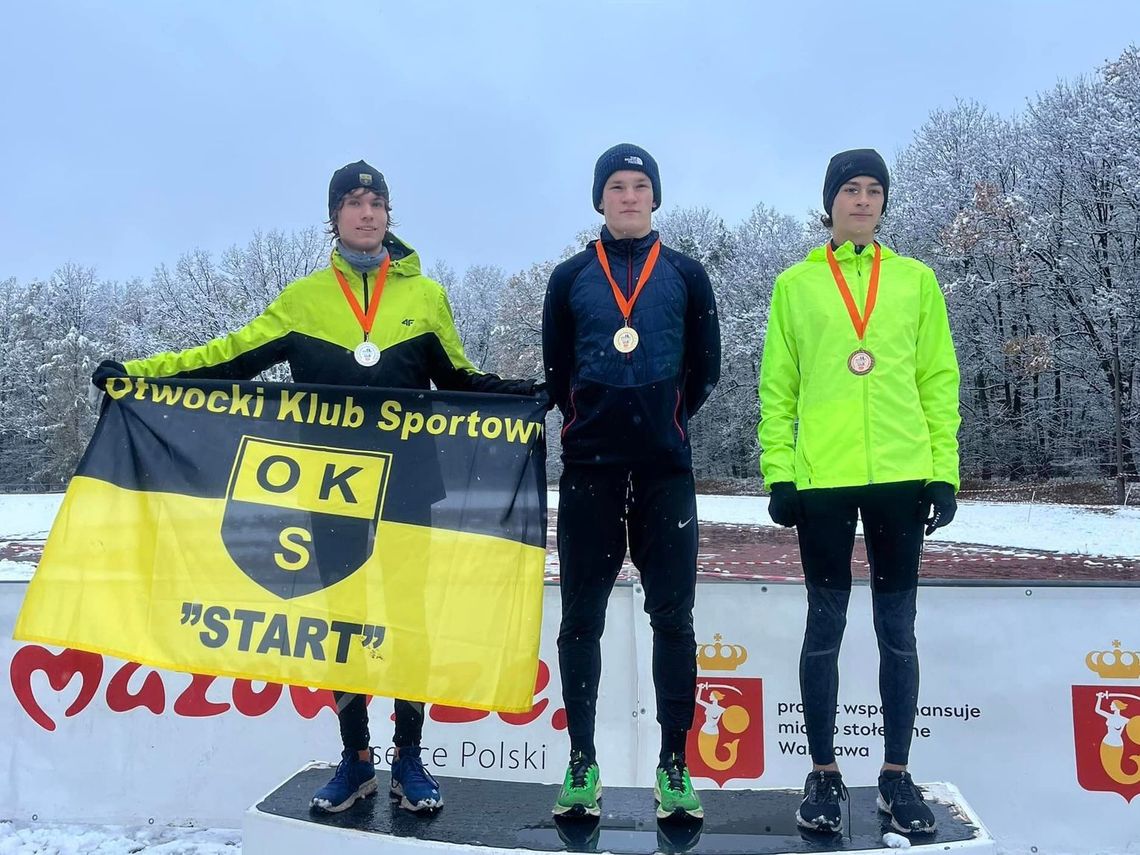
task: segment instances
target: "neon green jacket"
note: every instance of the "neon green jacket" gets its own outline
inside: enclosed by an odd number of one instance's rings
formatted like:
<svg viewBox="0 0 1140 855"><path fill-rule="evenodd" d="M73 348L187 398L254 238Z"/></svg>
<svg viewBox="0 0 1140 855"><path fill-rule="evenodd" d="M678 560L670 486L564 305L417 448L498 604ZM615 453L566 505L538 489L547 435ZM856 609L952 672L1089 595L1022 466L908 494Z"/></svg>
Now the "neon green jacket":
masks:
<svg viewBox="0 0 1140 855"><path fill-rule="evenodd" d="M352 350L365 339L361 325L346 299L331 267L322 268L288 285L263 313L239 330L201 345L176 353L167 352L125 363L127 373L136 376L226 379L249 379L276 363L289 362L294 382L357 386L428 389L432 382L439 389L520 394L532 394L533 380L506 380L478 370L466 359L444 287L421 274L419 254L391 234L384 240L392 259L370 338L381 350L380 360L371 367L356 363ZM365 278L334 251L331 262L345 276L359 306L364 307L375 288L375 272Z"/></svg>
<svg viewBox="0 0 1140 855"><path fill-rule="evenodd" d="M883 246L878 296L861 345L821 246L779 276L775 282L760 371L761 420L757 431L762 449L761 470L765 483L794 482L799 489L842 487L913 480L944 481L959 488L958 426L959 372L943 296L932 269ZM872 247L857 255L849 241L834 252L861 315L864 311L873 257ZM876 360L871 372L860 377L848 369L848 357L862 345Z"/></svg>

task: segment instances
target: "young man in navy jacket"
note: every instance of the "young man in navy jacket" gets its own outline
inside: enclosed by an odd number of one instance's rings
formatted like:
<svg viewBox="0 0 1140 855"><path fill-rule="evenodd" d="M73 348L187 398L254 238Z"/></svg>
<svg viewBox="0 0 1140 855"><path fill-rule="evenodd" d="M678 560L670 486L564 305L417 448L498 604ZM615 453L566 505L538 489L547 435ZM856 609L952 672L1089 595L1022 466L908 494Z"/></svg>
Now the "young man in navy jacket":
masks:
<svg viewBox="0 0 1140 855"><path fill-rule="evenodd" d="M698 531L688 423L714 389L720 375L720 335L713 290L702 264L662 244L650 221L662 198L658 166L648 151L623 143L603 152L594 169L593 206L606 220L599 239L553 270L546 293L543 321L543 349L548 392L564 416L557 536L561 578L562 618L558 641L560 670L571 745L570 761L554 811L555 815L599 815L600 779L594 744L595 711L601 670L600 644L608 598L625 557L627 540L632 561L639 571L653 634L653 673L662 746L655 784L658 817L704 815L685 763L685 740L694 715L696 670L693 622Z"/></svg>

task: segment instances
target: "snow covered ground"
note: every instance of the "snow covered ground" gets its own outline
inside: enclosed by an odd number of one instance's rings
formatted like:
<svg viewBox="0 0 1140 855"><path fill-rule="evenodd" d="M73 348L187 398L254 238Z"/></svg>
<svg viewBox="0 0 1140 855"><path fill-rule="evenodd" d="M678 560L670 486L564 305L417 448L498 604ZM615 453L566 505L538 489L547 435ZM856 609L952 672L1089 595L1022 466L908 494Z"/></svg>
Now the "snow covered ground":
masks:
<svg viewBox="0 0 1140 855"><path fill-rule="evenodd" d="M131 827L111 826L100 827L56 824L34 824L0 821L0 855L118 855L129 853L144 853L148 855L237 855L241 850L241 834L240 830L152 826Z"/></svg>
<svg viewBox="0 0 1140 855"><path fill-rule="evenodd" d="M1140 508L1014 503L961 502L955 522L931 536L937 541L1104 556L1140 557ZM0 495L0 546L15 541L41 541L46 538L63 494L32 494L28 495ZM767 516L767 498L750 496L699 496L698 501L698 519L704 522L750 525L772 525ZM0 548L0 580L28 580L33 570L28 562L5 559ZM550 508L557 508L557 492L550 492Z"/></svg>
<svg viewBox="0 0 1140 855"><path fill-rule="evenodd" d="M1079 554L1132 557L1140 556L1140 509L1063 505L963 502L953 525L934 534L937 540L1015 548L1029 548ZM234 855L241 850L241 834L239 830L146 826L141 827L52 825L40 823L12 823L0 819L0 855L30 854L45 855L120 855L127 852L154 855ZM0 546L15 541L40 541L46 537L63 496L55 495L0 495ZM697 500L700 521L749 525L769 525L765 497L702 496ZM0 580L22 580L30 577L29 563L0 559ZM557 508L557 493L550 493L551 508Z"/></svg>
<svg viewBox="0 0 1140 855"><path fill-rule="evenodd" d="M63 499L63 493L49 494L0 494L0 537L33 539L46 537L48 531Z"/></svg>
<svg viewBox="0 0 1140 855"><path fill-rule="evenodd" d="M952 525L935 532L931 539L937 541L1044 550L1078 554L1131 557L1140 556L1140 508L1046 504L981 502L963 501ZM733 496L699 496L698 501L698 517L700 521L726 523L772 525L767 514L767 497ZM555 506L557 494L551 494L551 507Z"/></svg>

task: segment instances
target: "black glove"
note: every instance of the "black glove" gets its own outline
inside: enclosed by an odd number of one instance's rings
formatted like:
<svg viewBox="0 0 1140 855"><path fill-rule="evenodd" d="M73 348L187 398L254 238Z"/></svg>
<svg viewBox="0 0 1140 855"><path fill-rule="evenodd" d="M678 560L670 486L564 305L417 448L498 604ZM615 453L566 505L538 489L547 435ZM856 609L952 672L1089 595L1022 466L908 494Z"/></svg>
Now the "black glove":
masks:
<svg viewBox="0 0 1140 855"><path fill-rule="evenodd" d="M921 494L920 504L921 518L926 524L925 533L928 537L938 528L948 525L955 517L957 506L953 485L939 481L934 481L925 485Z"/></svg>
<svg viewBox="0 0 1140 855"><path fill-rule="evenodd" d="M797 488L793 482L779 482L771 485L770 490L771 494L768 509L770 518L779 525L787 527L795 526L799 520L800 514L800 506Z"/></svg>
<svg viewBox="0 0 1140 855"><path fill-rule="evenodd" d="M123 364L113 360L102 360L93 373L91 380L92 384L101 390L105 390L108 379L115 377L126 377L127 373Z"/></svg>
<svg viewBox="0 0 1140 855"><path fill-rule="evenodd" d="M548 390L547 383L543 381L539 381L534 384L532 394L536 400L542 404L547 411L551 410L554 406L554 402Z"/></svg>

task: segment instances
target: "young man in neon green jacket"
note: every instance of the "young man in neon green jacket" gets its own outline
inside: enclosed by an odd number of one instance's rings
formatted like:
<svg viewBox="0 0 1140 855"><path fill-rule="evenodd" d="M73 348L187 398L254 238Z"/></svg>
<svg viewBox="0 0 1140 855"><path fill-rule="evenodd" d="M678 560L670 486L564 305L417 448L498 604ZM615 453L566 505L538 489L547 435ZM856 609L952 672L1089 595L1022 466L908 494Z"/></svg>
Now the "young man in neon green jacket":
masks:
<svg viewBox="0 0 1140 855"><path fill-rule="evenodd" d="M890 190L885 161L872 149L858 149L833 156L824 182L824 225L833 231L831 241L779 276L774 287L760 373L762 474L771 494L769 513L777 524L797 527L808 598L808 613L800 664L801 691L812 766L796 821L807 829L836 832L842 827L840 803L847 795L834 754L833 732L838 691L838 659L851 587L851 560L857 517L861 517L870 566L874 619L880 655L880 688L884 715L885 759L879 779L879 805L902 833L934 831L935 819L906 771L920 679L914 631L917 583L924 536L954 519L958 481L959 374L944 298L932 271L918 261L898 255L874 241Z"/></svg>
<svg viewBox="0 0 1140 855"><path fill-rule="evenodd" d="M362 160L337 169L330 181L328 197L329 228L336 242L328 265L292 283L257 317L238 330L197 347L119 363L106 359L96 370L92 381L102 389L110 377L127 374L146 377L250 379L274 364L288 362L294 382L354 386L451 390L513 394L536 394L535 380L506 380L476 369L465 356L444 287L422 274L418 253L392 233L390 192L384 175ZM310 807L319 812L340 812L376 792L366 697L355 693L335 692L343 750L334 777L313 796ZM437 810L444 802L437 781L425 767L420 753L425 704L397 698L394 703L394 756L389 793L404 809L416 812ZM342 544L346 535L331 528L314 527L316 552ZM400 522L431 524L430 501L401 510ZM421 473L429 498L433 487L430 473Z"/></svg>

